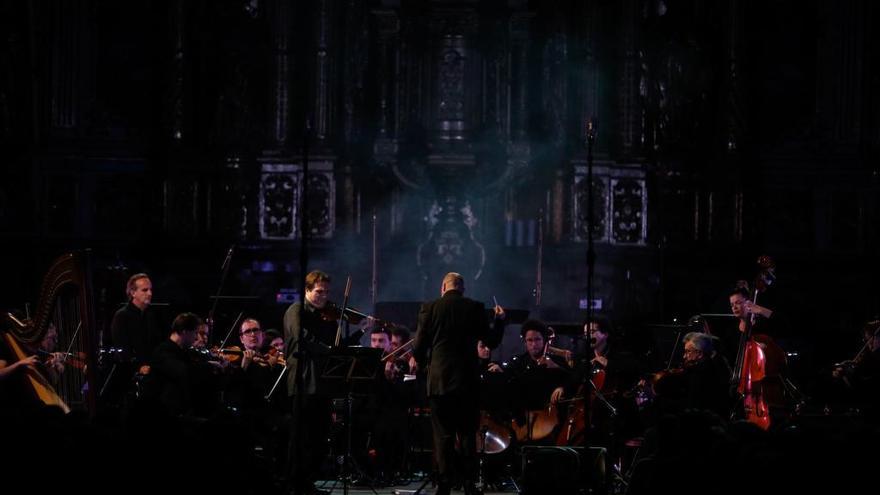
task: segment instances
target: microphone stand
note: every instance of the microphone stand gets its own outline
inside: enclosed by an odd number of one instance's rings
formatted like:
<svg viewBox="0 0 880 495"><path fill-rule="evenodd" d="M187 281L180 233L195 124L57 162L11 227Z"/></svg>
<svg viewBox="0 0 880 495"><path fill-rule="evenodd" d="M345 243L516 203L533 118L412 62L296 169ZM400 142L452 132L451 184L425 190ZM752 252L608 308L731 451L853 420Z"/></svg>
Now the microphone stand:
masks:
<svg viewBox="0 0 880 495"><path fill-rule="evenodd" d="M587 145L587 268L588 272L587 277L587 329L591 328L591 324L593 320L593 277L596 257L594 249L593 234L594 226L593 167L593 146L595 138L594 126L592 120L588 120L586 129L587 133L586 137Z"/></svg>

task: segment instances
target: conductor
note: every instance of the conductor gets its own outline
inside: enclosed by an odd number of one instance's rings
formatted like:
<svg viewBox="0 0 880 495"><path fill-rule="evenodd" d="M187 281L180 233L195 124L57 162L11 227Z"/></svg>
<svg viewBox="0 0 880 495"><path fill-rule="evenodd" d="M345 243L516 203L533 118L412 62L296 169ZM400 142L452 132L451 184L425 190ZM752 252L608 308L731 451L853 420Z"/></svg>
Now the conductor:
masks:
<svg viewBox="0 0 880 495"><path fill-rule="evenodd" d="M414 357L420 368L427 369L427 392L431 409L434 448L439 474L437 494L449 494L454 483L461 480L466 494L480 493L475 484L477 472L476 437L479 420L478 396L480 364L476 349L477 341L482 340L490 348L498 345L503 335L505 312L498 304L494 308L494 325L490 328L484 304L464 297L464 279L459 273L449 272L443 278L440 298L423 304L420 309L414 347ZM459 442L459 449L456 453L456 436Z"/></svg>

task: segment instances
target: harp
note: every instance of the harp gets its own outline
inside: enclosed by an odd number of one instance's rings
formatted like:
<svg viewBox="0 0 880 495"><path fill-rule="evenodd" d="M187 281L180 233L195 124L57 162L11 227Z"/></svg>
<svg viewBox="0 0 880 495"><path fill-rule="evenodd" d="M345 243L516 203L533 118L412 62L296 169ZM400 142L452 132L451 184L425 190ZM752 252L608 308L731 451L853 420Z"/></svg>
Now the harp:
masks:
<svg viewBox="0 0 880 495"><path fill-rule="evenodd" d="M68 362L64 371L56 376L47 374L38 367L26 370L26 381L38 400L50 405L56 405L66 412L73 410L85 411L91 416L95 416L96 400L97 344L88 253L88 251L65 254L54 261L43 280L35 313L32 318L21 320L10 314L6 315L11 323L2 338L18 360L37 352L51 325L53 324L57 333L56 351L63 352L65 356L74 356L78 365Z"/></svg>

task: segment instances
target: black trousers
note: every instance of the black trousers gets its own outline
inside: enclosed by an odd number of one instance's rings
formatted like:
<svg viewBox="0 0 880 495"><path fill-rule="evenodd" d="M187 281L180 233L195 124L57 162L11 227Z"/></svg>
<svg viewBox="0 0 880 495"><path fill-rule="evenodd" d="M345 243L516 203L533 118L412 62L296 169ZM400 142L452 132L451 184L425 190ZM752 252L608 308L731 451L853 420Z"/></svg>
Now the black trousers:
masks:
<svg viewBox="0 0 880 495"><path fill-rule="evenodd" d="M292 396L290 431L290 441L288 453L288 460L290 467L290 480L291 487L297 493L307 492L314 483L320 473L322 464L328 454L328 439L331 417L331 400L328 396L304 394L300 397ZM297 400L302 401L298 408Z"/></svg>
<svg viewBox="0 0 880 495"><path fill-rule="evenodd" d="M438 485L450 487L457 481L461 481L467 485L476 482L478 467L476 453L476 438L479 421L479 410L477 398L474 394L453 393L429 398L430 403L435 455L439 474ZM456 450L456 439L459 443Z"/></svg>

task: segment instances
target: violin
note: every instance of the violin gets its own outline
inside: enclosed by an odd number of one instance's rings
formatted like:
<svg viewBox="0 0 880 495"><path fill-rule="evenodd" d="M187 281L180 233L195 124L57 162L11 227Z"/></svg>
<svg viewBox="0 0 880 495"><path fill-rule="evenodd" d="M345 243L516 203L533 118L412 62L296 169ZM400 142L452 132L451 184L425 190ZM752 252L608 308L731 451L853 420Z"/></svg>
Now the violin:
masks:
<svg viewBox="0 0 880 495"><path fill-rule="evenodd" d="M235 363L240 362L244 352L239 346L233 346L223 347L215 346L210 348L204 347L191 347L188 349L192 357L210 362L231 363Z"/></svg>
<svg viewBox="0 0 880 495"><path fill-rule="evenodd" d="M385 354L381 359L382 362L386 362L393 359L401 359L408 356L412 354L412 347L414 343L414 339L410 339L410 340L401 345L396 349Z"/></svg>
<svg viewBox="0 0 880 495"><path fill-rule="evenodd" d="M386 377L393 382L400 381L403 377L411 372L409 361L412 355L414 339L410 339L395 349L382 356L381 362L386 364Z"/></svg>
<svg viewBox="0 0 880 495"><path fill-rule="evenodd" d="M259 359L257 362L262 362L267 366L271 365L271 361L275 361L276 364L282 366L286 366L286 359L284 355L284 352L274 347L269 347L266 353L259 355Z"/></svg>
<svg viewBox="0 0 880 495"><path fill-rule="evenodd" d="M327 321L338 321L342 315L342 308L333 302L328 301L322 308L318 309L318 311L322 318ZM351 307L346 307L344 313L344 319L350 323L354 324L358 324L362 321L370 316Z"/></svg>
<svg viewBox="0 0 880 495"><path fill-rule="evenodd" d="M40 361L45 365L52 365L55 363L61 363L65 365L69 365L82 371L87 365L85 352L50 352L38 348L35 353L40 357Z"/></svg>
<svg viewBox="0 0 880 495"><path fill-rule="evenodd" d="M241 365L245 351L240 346L234 345L229 347L220 348L216 346L212 348L200 348L192 347L189 349L194 357L210 362L225 364ZM261 366L270 366L271 361L274 361L282 366L286 366L286 361L282 353L272 346L264 353L254 353L253 362Z"/></svg>
<svg viewBox="0 0 880 495"><path fill-rule="evenodd" d="M849 378L853 375L856 369L866 358L871 352L874 347L874 340L878 338L878 332L880 332L880 320L874 320L866 323L863 329L864 339L864 343L853 359L840 362L834 365L832 375L836 378L841 378L847 386L851 386Z"/></svg>

